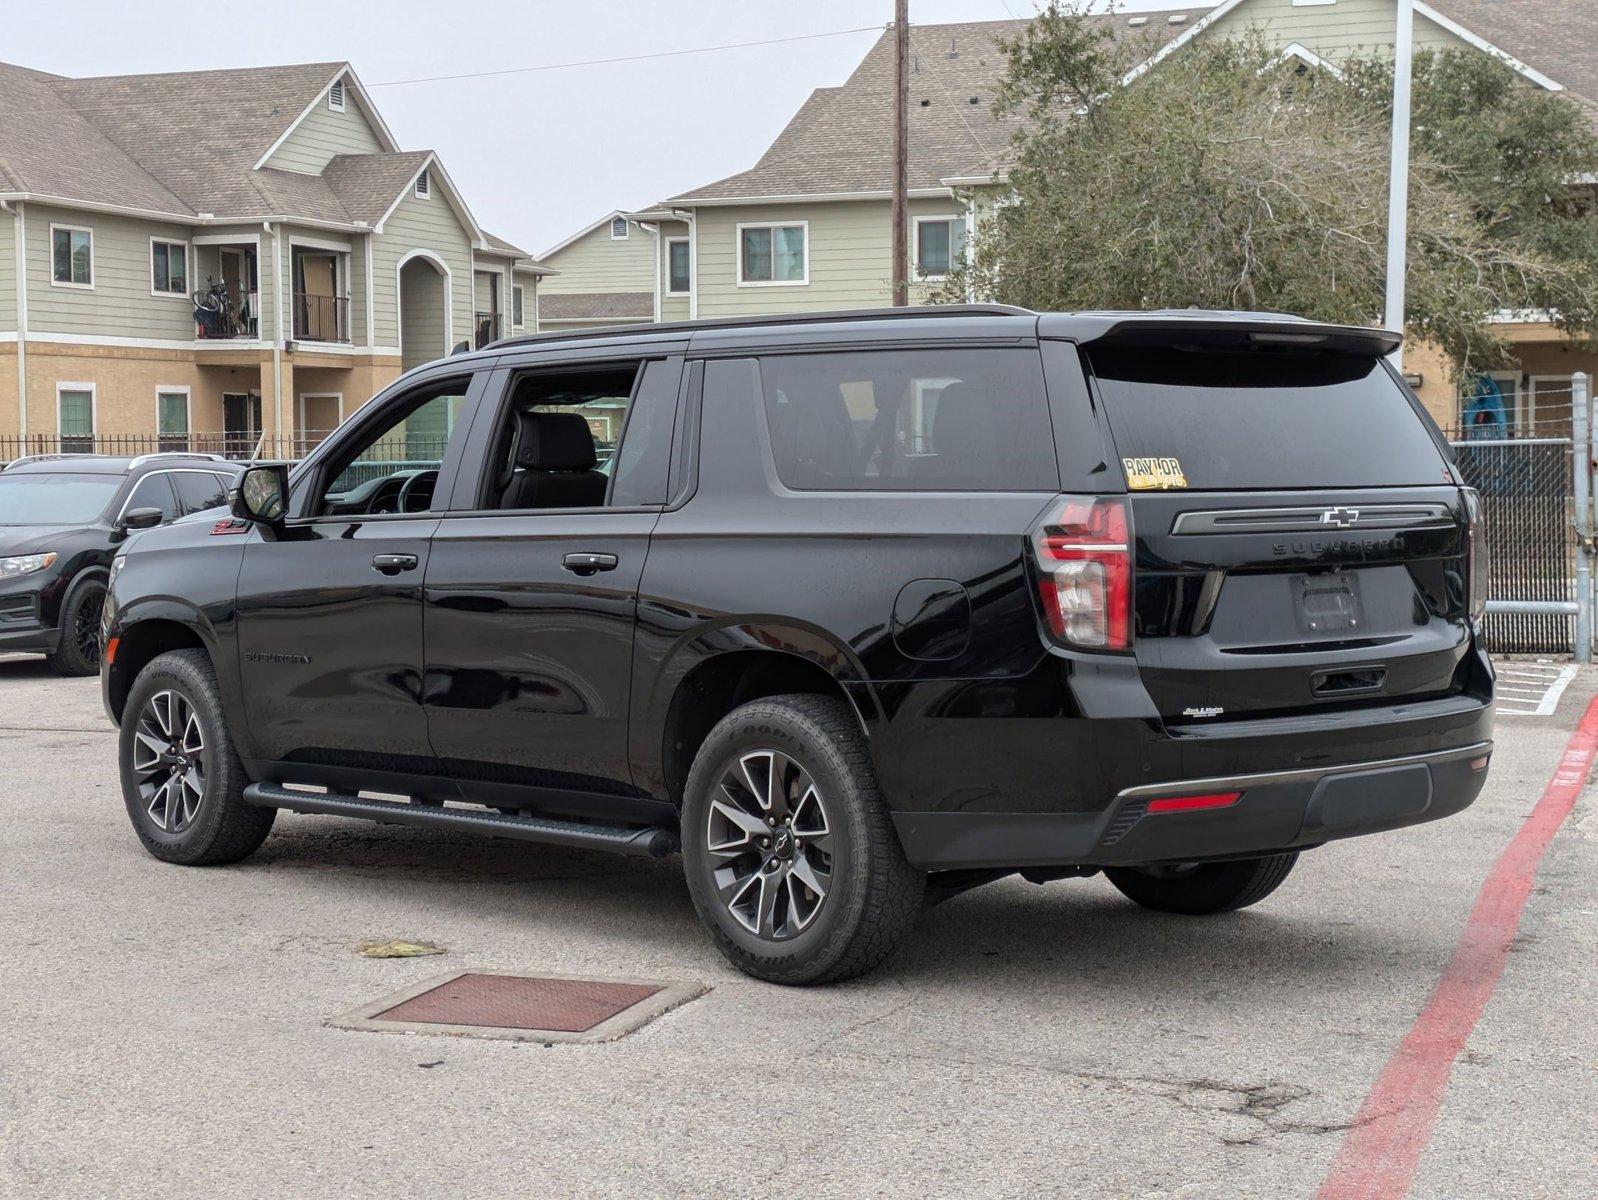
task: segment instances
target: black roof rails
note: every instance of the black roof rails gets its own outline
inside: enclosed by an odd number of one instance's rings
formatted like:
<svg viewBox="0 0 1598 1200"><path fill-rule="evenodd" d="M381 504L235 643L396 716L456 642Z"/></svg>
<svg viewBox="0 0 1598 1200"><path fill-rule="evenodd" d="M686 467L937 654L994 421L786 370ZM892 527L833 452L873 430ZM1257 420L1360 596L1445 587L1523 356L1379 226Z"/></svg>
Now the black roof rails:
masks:
<svg viewBox="0 0 1598 1200"><path fill-rule="evenodd" d="M823 311L703 319L678 322L645 322L597 328L530 334L496 340L482 349L489 350L550 342L638 335L642 333L689 333L706 330L853 321L986 316L1037 316L1035 311L1012 305L986 303L974 304L911 306Z"/></svg>

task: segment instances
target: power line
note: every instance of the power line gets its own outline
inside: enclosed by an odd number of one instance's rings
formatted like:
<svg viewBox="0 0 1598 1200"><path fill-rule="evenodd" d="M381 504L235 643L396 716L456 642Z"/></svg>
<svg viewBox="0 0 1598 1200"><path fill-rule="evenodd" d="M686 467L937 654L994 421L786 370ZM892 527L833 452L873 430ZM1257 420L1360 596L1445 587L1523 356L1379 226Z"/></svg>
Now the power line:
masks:
<svg viewBox="0 0 1598 1200"><path fill-rule="evenodd" d="M368 89L529 73L677 57L705 53L776 45L850 35L863 32L881 32L881 24L847 29L737 43L732 43L596 59L582 60L455 74L392 80L365 84Z"/></svg>

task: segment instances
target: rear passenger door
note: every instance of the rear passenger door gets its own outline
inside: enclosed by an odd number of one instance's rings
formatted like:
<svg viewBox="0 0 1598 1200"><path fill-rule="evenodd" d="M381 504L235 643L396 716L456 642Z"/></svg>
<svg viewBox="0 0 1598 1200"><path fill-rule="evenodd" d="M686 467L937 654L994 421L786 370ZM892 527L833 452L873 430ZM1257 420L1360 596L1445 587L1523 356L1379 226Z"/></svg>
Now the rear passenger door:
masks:
<svg viewBox="0 0 1598 1200"><path fill-rule="evenodd" d="M469 470L434 538L424 586L425 702L432 747L469 796L490 801L495 787L613 794L631 791L626 749L631 665L638 586L653 530L664 502L681 372L680 356L498 371L489 391L501 398L474 430ZM503 797L508 805L558 808L558 799L524 792Z"/></svg>

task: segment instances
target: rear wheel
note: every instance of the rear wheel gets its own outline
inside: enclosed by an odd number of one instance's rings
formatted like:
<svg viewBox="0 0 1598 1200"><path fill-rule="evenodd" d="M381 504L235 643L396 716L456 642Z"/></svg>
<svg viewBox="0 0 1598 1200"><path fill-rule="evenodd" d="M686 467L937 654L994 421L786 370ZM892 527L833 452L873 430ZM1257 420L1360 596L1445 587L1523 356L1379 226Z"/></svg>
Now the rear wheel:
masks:
<svg viewBox="0 0 1598 1200"><path fill-rule="evenodd" d="M864 738L842 702L819 696L791 695L752 702L734 711L713 729L696 756L687 784L682 822L685 870L695 906L719 949L739 969L756 978L787 984L830 982L865 973L883 962L896 948L919 913L926 877L908 864L879 793Z"/></svg>
<svg viewBox="0 0 1598 1200"><path fill-rule="evenodd" d="M1199 915L1237 910L1258 903L1279 887L1298 859L1297 853L1286 853L1256 859L1228 862L1175 864L1152 867L1106 867L1105 876L1127 897L1147 908L1165 912Z"/></svg>
<svg viewBox="0 0 1598 1200"><path fill-rule="evenodd" d="M48 664L56 674L64 676L83 676L96 674L99 670L101 654L101 619L107 590L105 584L96 578L82 583L72 592L60 615L60 640L57 650L48 656Z"/></svg>
<svg viewBox="0 0 1598 1200"><path fill-rule="evenodd" d="M226 725L216 679L208 656L203 650L187 649L161 654L142 670L131 688L122 717L119 744L121 779L126 807L140 840L152 855L169 863L207 865L238 861L258 848L272 827L277 810L249 805L242 795L247 779Z"/></svg>

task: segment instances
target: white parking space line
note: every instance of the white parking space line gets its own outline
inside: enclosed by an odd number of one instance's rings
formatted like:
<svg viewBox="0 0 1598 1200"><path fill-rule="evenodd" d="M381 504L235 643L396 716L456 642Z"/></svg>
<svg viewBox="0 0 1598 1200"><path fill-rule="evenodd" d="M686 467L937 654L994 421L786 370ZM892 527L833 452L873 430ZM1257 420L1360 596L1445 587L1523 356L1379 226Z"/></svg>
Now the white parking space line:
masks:
<svg viewBox="0 0 1598 1200"><path fill-rule="evenodd" d="M1577 673L1579 667L1575 663L1563 664L1545 660L1494 662L1497 678L1498 710L1499 714L1544 717L1552 715L1564 690Z"/></svg>

